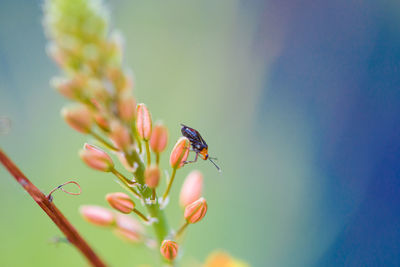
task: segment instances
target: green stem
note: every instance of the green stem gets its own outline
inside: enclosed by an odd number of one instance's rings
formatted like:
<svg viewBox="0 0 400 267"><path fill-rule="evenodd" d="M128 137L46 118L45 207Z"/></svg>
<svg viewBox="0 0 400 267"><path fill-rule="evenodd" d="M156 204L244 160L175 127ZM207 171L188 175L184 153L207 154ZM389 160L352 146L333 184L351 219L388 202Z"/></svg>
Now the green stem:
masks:
<svg viewBox="0 0 400 267"><path fill-rule="evenodd" d="M118 149L113 146L113 145L108 142L103 138L99 135L92 131L88 133L104 145L109 149L114 151L118 151Z"/></svg>
<svg viewBox="0 0 400 267"><path fill-rule="evenodd" d="M160 209L159 203L154 203L150 204L145 202L146 209L151 217L157 219L152 225L154 229L155 233L157 239L159 244L164 240L169 233L170 229L167 222L164 211ZM134 173L136 179L138 183L142 185L142 189L138 192L142 197L142 199L150 199L153 191L149 188L144 186L145 185L144 178L144 172L145 168L144 165L136 151L132 151L131 153L126 153L125 155L128 162L130 164L133 166L134 163L139 164Z"/></svg>
<svg viewBox="0 0 400 267"><path fill-rule="evenodd" d="M178 238L183 232L187 227L189 224L189 223L187 220L180 228L177 232L176 234L176 238Z"/></svg>
<svg viewBox="0 0 400 267"><path fill-rule="evenodd" d="M147 166L149 166L151 164L150 151L149 141L147 140L143 141L145 142L146 151L147 159Z"/></svg>
<svg viewBox="0 0 400 267"><path fill-rule="evenodd" d="M177 168L173 168L173 170L168 186L163 196L163 202L165 201L168 196L169 193L173 182L175 177Z"/></svg>
<svg viewBox="0 0 400 267"><path fill-rule="evenodd" d="M134 212L145 221L148 222L149 220L145 215L138 210L137 209L133 209L133 213Z"/></svg>
<svg viewBox="0 0 400 267"><path fill-rule="evenodd" d="M133 188L131 186L135 184L121 173L114 168L110 171L130 190L130 191L138 197L141 198L141 195Z"/></svg>
<svg viewBox="0 0 400 267"><path fill-rule="evenodd" d="M139 151L139 153L142 153L142 146L141 141L138 134L135 124L136 123L132 123L132 132L136 141L138 145Z"/></svg>
<svg viewBox="0 0 400 267"><path fill-rule="evenodd" d="M156 152L156 164L158 167L160 160L160 153Z"/></svg>

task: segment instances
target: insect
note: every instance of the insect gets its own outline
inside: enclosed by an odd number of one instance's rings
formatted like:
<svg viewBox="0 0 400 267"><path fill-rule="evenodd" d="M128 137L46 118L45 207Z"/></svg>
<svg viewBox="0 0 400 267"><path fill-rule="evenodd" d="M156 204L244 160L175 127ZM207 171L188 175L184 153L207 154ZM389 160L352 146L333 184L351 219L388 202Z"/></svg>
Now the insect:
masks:
<svg viewBox="0 0 400 267"><path fill-rule="evenodd" d="M212 160L216 160L216 158L209 157L208 152L208 146L198 131L183 124L181 124L182 128L181 127L181 132L184 137L188 138L190 142L192 147L192 152L193 150L196 154L195 159L192 161L186 161L185 164L188 163L192 163L196 162L200 154L203 160L210 160L218 170L220 172L222 171L221 170L217 164Z"/></svg>

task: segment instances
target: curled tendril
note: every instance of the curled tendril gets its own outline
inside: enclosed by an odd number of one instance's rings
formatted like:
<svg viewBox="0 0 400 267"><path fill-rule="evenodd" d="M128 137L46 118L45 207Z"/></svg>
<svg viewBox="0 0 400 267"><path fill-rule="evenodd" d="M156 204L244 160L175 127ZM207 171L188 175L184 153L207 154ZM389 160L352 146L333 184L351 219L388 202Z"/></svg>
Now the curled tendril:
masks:
<svg viewBox="0 0 400 267"><path fill-rule="evenodd" d="M53 196L52 195L55 191L59 189L64 192L70 195L80 195L82 191L80 186L77 182L73 181L69 181L67 182L62 184L53 189L47 196L50 202L51 201L53 200ZM79 188L79 192L77 193L68 191L64 189L63 190L63 186L67 185L68 184L74 184Z"/></svg>

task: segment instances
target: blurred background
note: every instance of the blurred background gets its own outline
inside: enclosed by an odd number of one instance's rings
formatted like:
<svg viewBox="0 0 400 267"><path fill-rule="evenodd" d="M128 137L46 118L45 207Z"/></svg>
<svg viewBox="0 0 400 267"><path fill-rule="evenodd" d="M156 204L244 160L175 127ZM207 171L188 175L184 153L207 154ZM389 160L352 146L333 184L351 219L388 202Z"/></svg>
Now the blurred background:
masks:
<svg viewBox="0 0 400 267"><path fill-rule="evenodd" d="M111 11L112 26L120 29L126 39L126 65L134 70L136 81L135 95L150 108L154 119L162 119L170 129L169 151L180 134L179 123L184 123L199 130L209 145L209 153L218 158L224 173L220 175L211 163L202 161L179 171L167 212L172 225L179 226L182 212L177 206L179 186L188 172L197 167L205 174L205 196L210 204L206 220L189 228L185 244L183 266L190 266L205 259L214 249L222 249L254 266L400 266L400 179L400 2L395 0L281 1L272 0L256 1L223 0L184 1L180 0L156 1L106 1ZM105 259L114 266L134 266L154 263L149 252L143 247L126 244L108 231L89 225L78 215L78 207L83 204L97 204L107 206L103 195L121 189L109 175L89 170L76 155L87 138L71 130L60 116L60 109L67 102L49 86L49 79L60 72L45 52L46 40L42 26L42 0L0 0L0 116L11 121L10 130L3 126L0 133L0 146L44 193L72 178L81 184L83 193L76 198L57 191L54 202ZM48 240L61 236L60 232L4 169L0 167L0 206L2 213L0 224L0 266L86 266L85 262L70 244L53 244ZM162 156L162 164L167 167L168 152Z"/></svg>

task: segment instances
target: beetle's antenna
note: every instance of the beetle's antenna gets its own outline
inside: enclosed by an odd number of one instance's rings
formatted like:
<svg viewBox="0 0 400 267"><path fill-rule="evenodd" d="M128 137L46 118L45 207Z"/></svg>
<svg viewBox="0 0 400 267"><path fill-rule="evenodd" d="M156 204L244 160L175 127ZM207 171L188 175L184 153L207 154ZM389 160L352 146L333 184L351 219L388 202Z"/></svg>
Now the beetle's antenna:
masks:
<svg viewBox="0 0 400 267"><path fill-rule="evenodd" d="M219 172L222 172L219 166L209 157L208 159L212 162Z"/></svg>

